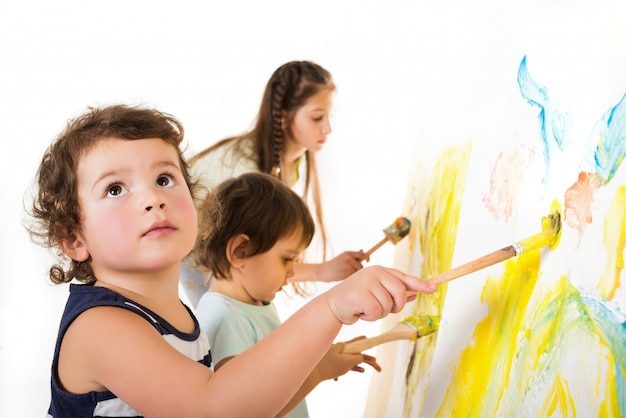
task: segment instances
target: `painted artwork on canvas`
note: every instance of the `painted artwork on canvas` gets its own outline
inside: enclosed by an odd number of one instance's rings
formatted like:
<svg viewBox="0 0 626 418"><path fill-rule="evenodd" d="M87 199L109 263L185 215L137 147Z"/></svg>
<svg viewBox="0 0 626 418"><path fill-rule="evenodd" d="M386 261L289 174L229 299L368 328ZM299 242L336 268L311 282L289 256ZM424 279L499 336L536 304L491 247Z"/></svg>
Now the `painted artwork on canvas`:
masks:
<svg viewBox="0 0 626 418"><path fill-rule="evenodd" d="M440 332L424 338L381 346L377 354L386 372L373 378L365 416L369 417L532 416L586 416L619 417L626 415L626 294L623 273L626 232L626 168L623 163L626 152L626 91L618 83L602 106L583 106L577 98L568 98L561 89L555 91L533 73L533 56L520 54L516 73L509 74L519 99L513 109L524 109L513 129L523 126L523 134L503 133L510 141L482 139L478 130L461 138L438 138L436 130L425 131L417 143L404 210L412 224L409 239L397 244L395 266L425 279L546 230L545 219L557 216L560 222L555 240L526 250L519 255L441 285L435 295L421 295L400 314L386 320L387 327L410 315L425 314L441 316ZM586 118L579 117L582 108Z"/></svg>

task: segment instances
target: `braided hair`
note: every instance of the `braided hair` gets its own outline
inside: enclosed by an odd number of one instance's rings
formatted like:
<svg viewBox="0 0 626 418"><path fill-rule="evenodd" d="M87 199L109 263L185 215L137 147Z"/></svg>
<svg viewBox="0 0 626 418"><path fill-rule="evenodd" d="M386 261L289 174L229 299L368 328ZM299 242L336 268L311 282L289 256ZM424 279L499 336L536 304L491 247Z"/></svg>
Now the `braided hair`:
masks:
<svg viewBox="0 0 626 418"><path fill-rule="evenodd" d="M284 128L290 134L290 124L282 122L286 118L290 120L296 112L308 99L322 91L327 90L334 91L335 87L331 74L321 66L311 61L292 61L282 65L272 74L266 86L256 124L253 130L255 140L255 150L258 157L258 164L260 171L269 173L281 179L282 157L284 148L285 134ZM314 153L307 150L304 155L306 163L306 170L303 197L306 201L310 190L312 196L318 228L323 245L324 259L326 258L326 245L327 239L323 221L323 216L317 171Z"/></svg>

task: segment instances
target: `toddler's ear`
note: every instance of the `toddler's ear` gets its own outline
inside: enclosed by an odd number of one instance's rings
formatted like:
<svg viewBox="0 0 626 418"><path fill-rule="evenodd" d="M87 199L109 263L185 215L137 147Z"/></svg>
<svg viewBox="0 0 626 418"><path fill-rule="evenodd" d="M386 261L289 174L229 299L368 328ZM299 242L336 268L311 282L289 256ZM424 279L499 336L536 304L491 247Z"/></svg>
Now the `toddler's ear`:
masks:
<svg viewBox="0 0 626 418"><path fill-rule="evenodd" d="M87 260L90 256L89 252L86 246L82 237L79 233L75 233L70 235L70 237L57 239L57 242L61 250L70 258L75 261L82 262Z"/></svg>
<svg viewBox="0 0 626 418"><path fill-rule="evenodd" d="M228 259L230 263L233 267L237 268L242 266L246 257L247 250L250 240L248 236L244 234L239 234L229 240L226 250Z"/></svg>

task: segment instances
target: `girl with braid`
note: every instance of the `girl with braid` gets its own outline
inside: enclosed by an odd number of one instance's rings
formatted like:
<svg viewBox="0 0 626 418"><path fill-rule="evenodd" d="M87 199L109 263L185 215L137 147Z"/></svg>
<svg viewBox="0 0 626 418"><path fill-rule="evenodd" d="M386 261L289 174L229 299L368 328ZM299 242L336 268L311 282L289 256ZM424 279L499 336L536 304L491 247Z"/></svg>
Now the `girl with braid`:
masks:
<svg viewBox="0 0 626 418"><path fill-rule="evenodd" d="M340 281L362 268L362 261L369 261L364 251L346 251L331 259L326 261L327 238L323 220L321 196L314 154L322 149L331 130L329 117L332 105L332 97L336 89L330 73L318 64L308 61L292 61L281 66L273 73L266 86L255 124L251 130L238 136L224 139L191 158L190 162L192 175L209 191L224 180L249 172L264 172L273 175L299 194L306 201L311 200L319 235L323 248L323 262L314 264L298 262L290 282L321 281L325 282ZM194 307L208 288L207 279L188 258L181 267L181 284Z"/></svg>

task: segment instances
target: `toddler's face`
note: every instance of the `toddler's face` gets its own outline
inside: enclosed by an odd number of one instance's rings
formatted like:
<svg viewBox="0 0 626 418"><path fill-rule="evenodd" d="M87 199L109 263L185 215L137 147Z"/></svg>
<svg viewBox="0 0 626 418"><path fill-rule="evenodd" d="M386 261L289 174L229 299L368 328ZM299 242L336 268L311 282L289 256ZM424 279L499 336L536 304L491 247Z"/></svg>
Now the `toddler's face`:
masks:
<svg viewBox="0 0 626 418"><path fill-rule="evenodd" d="M276 294L286 285L289 278L294 276L294 266L295 262L301 255L305 249L302 243L302 239L300 231L296 231L290 235L279 240L276 243L269 251L245 259L242 269L243 274L240 285L244 288L250 299L247 303L257 304L261 302L274 300Z"/></svg>
<svg viewBox="0 0 626 418"><path fill-rule="evenodd" d="M158 138L131 140L111 138L101 140L81 158L78 168L78 194L81 207L81 230L78 235L84 246L96 277L102 277L106 274L155 271L177 264L192 248L197 230L197 219L192 199L179 165L176 147Z"/></svg>

